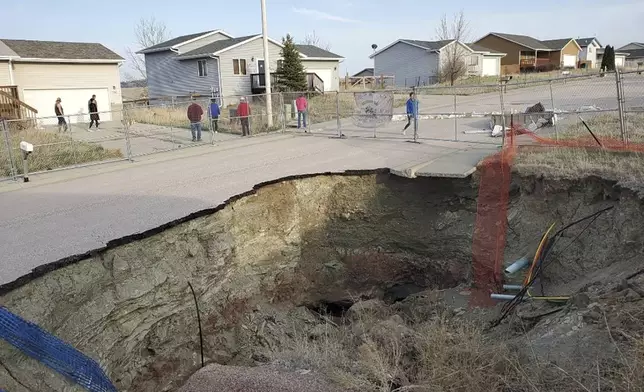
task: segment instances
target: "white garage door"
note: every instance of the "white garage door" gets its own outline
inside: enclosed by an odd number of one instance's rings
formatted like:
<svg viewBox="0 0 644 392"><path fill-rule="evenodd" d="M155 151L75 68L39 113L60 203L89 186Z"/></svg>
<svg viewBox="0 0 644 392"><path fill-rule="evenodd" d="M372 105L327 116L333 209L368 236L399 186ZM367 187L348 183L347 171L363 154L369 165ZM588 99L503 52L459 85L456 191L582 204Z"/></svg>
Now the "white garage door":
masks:
<svg viewBox="0 0 644 392"><path fill-rule="evenodd" d="M485 58L484 56L482 64L482 76L498 76L499 74L499 68L500 60L497 58Z"/></svg>
<svg viewBox="0 0 644 392"><path fill-rule="evenodd" d="M333 86L333 70L329 69L307 69L306 72L309 73L314 73L318 75L322 80L324 83L324 90L327 91L331 91Z"/></svg>
<svg viewBox="0 0 644 392"><path fill-rule="evenodd" d="M617 56L615 58L615 66L618 67L624 67L625 57Z"/></svg>
<svg viewBox="0 0 644 392"><path fill-rule="evenodd" d="M57 89L37 90L27 89L23 90L23 94L24 102L38 110L38 117L48 117L55 116L54 108L56 99L60 97L65 114L73 124L78 123L89 123L88 102L92 95L96 95L99 112L110 110L110 104L108 90L107 88L98 89ZM56 117L43 119L41 125L50 125L58 123ZM111 121L111 113L100 113L101 121Z"/></svg>
<svg viewBox="0 0 644 392"><path fill-rule="evenodd" d="M566 67L575 67L576 65L577 56L573 55L568 55L564 54L563 57L563 66Z"/></svg>

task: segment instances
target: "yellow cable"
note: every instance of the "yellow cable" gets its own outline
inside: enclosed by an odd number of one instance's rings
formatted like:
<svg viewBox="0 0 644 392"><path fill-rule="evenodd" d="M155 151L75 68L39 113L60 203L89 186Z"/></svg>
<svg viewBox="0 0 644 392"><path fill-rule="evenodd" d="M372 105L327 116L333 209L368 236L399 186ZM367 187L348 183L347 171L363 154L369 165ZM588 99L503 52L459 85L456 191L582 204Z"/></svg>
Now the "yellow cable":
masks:
<svg viewBox="0 0 644 392"><path fill-rule="evenodd" d="M553 229L556 223L553 223L548 229L542 238L537 249L527 276L524 281L524 285L526 285L531 281L532 273L542 251L549 234ZM566 301L571 297L567 296L532 296L529 289L525 291L531 299L543 300L558 301Z"/></svg>

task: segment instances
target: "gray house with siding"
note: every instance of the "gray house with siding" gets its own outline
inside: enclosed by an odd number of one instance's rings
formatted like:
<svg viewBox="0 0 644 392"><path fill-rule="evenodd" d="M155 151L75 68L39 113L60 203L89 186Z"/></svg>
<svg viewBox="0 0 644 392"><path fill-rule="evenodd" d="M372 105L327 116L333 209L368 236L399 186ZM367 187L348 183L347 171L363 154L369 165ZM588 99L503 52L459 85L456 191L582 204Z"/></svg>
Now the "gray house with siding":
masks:
<svg viewBox="0 0 644 392"><path fill-rule="evenodd" d="M460 56L466 63L468 76L500 76L500 59L506 55L477 45L462 43L454 40L432 41L423 41L407 39L400 39L369 56L374 60L374 75L394 75L396 86L403 87L428 85L438 83L438 74L441 67L447 60L447 54L451 51L458 51Z"/></svg>
<svg viewBox="0 0 644 392"><path fill-rule="evenodd" d="M182 36L144 49L140 51L145 57L149 98L153 99L174 96L188 96L192 94L209 95L213 94L225 97L235 97L265 92L265 80L264 71L266 66L274 73L281 58L282 44L269 38L269 65L264 62L262 35L258 34L240 37L234 37L220 30L204 32ZM321 92L339 90L339 63L344 60L341 56L311 45L297 45L309 82L310 90Z"/></svg>

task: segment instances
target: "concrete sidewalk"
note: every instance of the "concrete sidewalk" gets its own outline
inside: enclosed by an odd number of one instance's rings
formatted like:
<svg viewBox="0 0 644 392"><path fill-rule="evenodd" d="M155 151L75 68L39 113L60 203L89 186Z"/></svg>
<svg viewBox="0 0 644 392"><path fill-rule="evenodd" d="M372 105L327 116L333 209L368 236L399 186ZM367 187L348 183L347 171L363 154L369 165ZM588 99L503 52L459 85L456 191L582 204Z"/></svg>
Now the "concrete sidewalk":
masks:
<svg viewBox="0 0 644 392"><path fill-rule="evenodd" d="M145 157L133 163L124 162L31 176L31 183L6 183L0 186L0 252L3 256L0 266L0 284L9 282L27 273L34 267L103 246L110 240L149 229L199 210L218 205L230 197L249 190L258 183L291 175L358 169L392 168L397 173L410 176L433 175L460 177L468 175L478 160L495 151L498 147L490 145L434 141L416 144L394 139L387 140L358 138L334 139L324 135L304 136L282 134L244 139Z"/></svg>

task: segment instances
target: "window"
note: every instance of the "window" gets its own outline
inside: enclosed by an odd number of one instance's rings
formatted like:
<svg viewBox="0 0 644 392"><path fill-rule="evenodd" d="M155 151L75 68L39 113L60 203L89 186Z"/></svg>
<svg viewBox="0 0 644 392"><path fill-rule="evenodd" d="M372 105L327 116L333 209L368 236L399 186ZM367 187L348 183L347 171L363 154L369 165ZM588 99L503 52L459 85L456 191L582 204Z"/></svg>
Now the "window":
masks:
<svg viewBox="0 0 644 392"><path fill-rule="evenodd" d="M478 64L478 56L470 56L469 59L469 66L477 66Z"/></svg>
<svg viewBox="0 0 644 392"><path fill-rule="evenodd" d="M246 60L244 59L233 59L233 70L235 75L245 75L247 74L246 65Z"/></svg>
<svg viewBox="0 0 644 392"><path fill-rule="evenodd" d="M207 70L207 61L205 60L198 60L197 65L198 63L198 76L201 77L206 77L208 73Z"/></svg>
<svg viewBox="0 0 644 392"><path fill-rule="evenodd" d="M283 60L279 59L281 60L277 60L277 69L281 69L281 68L283 65Z"/></svg>

